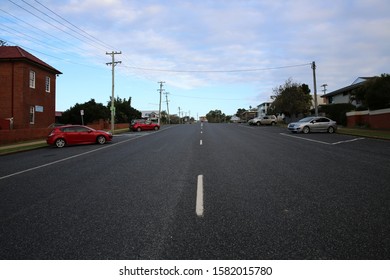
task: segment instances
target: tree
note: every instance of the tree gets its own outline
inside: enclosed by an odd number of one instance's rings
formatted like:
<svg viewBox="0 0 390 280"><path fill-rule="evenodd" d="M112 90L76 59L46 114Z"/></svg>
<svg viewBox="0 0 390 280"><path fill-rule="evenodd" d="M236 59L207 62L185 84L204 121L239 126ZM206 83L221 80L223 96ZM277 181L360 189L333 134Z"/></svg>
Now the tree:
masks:
<svg viewBox="0 0 390 280"><path fill-rule="evenodd" d="M359 100L363 103L363 107L367 107L371 110L376 110L381 109L390 108L390 74L383 74L379 77L375 77L368 80L359 88L353 93L352 99Z"/></svg>
<svg viewBox="0 0 390 280"><path fill-rule="evenodd" d="M296 116L301 113L305 114L309 113L312 99L308 85L296 83L290 78L285 83L285 84L273 89L274 95L274 101L271 106L270 109L274 114L281 113L285 114L287 116Z"/></svg>
<svg viewBox="0 0 390 280"><path fill-rule="evenodd" d="M226 115L220 110L216 110L212 111L212 109L206 116L207 119L209 123L216 123L225 122L226 120Z"/></svg>
<svg viewBox="0 0 390 280"><path fill-rule="evenodd" d="M242 114L247 111L246 109L242 108L241 108L237 110L236 115L237 117L241 117Z"/></svg>
<svg viewBox="0 0 390 280"><path fill-rule="evenodd" d="M118 97L114 100L115 112L115 123L128 123L133 119L137 119L141 117L142 113L131 106L130 101L131 103L131 99L130 97L127 101L125 97L123 100L119 97ZM108 103L107 108L109 109L111 106L111 99Z"/></svg>
<svg viewBox="0 0 390 280"><path fill-rule="evenodd" d="M63 113L60 119L60 122L66 124L82 124L82 121L80 111L84 109L83 121L84 119L84 124L91 123L98 120L102 119L106 120L109 119L110 113L109 108L105 106L101 103L96 103L94 99L92 99L86 103L80 104L76 103L74 106L64 112Z"/></svg>

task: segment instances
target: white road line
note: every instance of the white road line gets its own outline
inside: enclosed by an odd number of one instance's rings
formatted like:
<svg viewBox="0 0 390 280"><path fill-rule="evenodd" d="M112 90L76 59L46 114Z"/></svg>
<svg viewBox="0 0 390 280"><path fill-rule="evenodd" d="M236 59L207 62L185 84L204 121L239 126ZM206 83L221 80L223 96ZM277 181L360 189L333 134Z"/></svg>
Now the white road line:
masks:
<svg viewBox="0 0 390 280"><path fill-rule="evenodd" d="M200 145L204 144L203 143L201 139L200 141Z"/></svg>
<svg viewBox="0 0 390 280"><path fill-rule="evenodd" d="M62 162L88 154L92 153L108 148L134 140L145 136L149 134L143 134L145 135L140 135L133 138L116 143L112 144L106 144L105 146L89 151L58 160L41 165L27 169L17 172L0 177L0 181L1 180L18 175L32 171L38 169L56 164Z"/></svg>
<svg viewBox="0 0 390 280"><path fill-rule="evenodd" d="M283 133L280 133L280 135L286 136L303 140L314 142L327 145L337 145L339 144L351 142L364 139L366 138L356 138L348 140L335 142L334 143L330 143L316 140L311 139L297 136Z"/></svg>
<svg viewBox="0 0 390 280"><path fill-rule="evenodd" d="M352 142L359 140L362 140L366 138L362 138L362 137L360 138L356 138L348 140L336 142L331 144L334 145L345 143Z"/></svg>
<svg viewBox="0 0 390 280"><path fill-rule="evenodd" d="M313 142L329 145L331 145L331 143L329 143L321 141L311 139L307 138L305 138L301 137L288 134L282 133L279 134L285 136L286 136L299 139Z"/></svg>
<svg viewBox="0 0 390 280"><path fill-rule="evenodd" d="M198 175L197 182L197 187L196 206L196 213L198 217L203 217L204 210L203 195L203 175Z"/></svg>

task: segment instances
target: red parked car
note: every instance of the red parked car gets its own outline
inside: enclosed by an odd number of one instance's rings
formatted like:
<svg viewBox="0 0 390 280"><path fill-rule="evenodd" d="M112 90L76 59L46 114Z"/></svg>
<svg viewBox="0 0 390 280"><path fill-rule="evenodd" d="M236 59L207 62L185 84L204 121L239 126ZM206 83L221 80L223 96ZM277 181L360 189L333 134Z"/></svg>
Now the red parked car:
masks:
<svg viewBox="0 0 390 280"><path fill-rule="evenodd" d="M135 119L137 120L133 120L130 125L130 130L136 131L151 130L159 130L160 126L156 123L153 122L149 120L139 119Z"/></svg>
<svg viewBox="0 0 390 280"><path fill-rule="evenodd" d="M109 132L94 129L86 126L78 125L66 125L60 126L54 128L48 136L46 140L47 144L56 146L60 148L66 145L79 144L87 144L94 143L103 144L107 142L112 140L113 135Z"/></svg>

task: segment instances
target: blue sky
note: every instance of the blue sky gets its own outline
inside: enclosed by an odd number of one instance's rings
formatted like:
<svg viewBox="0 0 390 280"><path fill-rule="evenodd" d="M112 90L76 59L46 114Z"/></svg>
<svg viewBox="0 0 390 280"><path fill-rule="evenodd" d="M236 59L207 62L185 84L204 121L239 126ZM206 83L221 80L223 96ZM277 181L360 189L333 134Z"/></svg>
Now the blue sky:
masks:
<svg viewBox="0 0 390 280"><path fill-rule="evenodd" d="M0 6L0 39L11 45L18 45L64 73L57 78L57 91L56 110L63 111L78 103L84 103L92 98L106 105L111 95L111 67L106 65L112 58L105 52L122 51L122 55L116 55L115 59L123 62L115 67L115 96L127 99L132 96L132 106L139 110L157 110L159 101L158 81L165 81L164 88L168 94L170 114L178 113L178 108L194 117L204 115L217 108L229 116L235 114L238 108L254 107L270 99L272 90L291 78L296 82L308 84L313 93L313 77L310 62L316 61L317 90L320 95L323 84L328 84L327 92L349 85L359 76L372 76L390 72L390 2L385 0L327 1L305 0L284 1L240 0L201 0L197 1L175 0L98 0L2 0ZM163 97L162 109L166 109L165 96Z"/></svg>

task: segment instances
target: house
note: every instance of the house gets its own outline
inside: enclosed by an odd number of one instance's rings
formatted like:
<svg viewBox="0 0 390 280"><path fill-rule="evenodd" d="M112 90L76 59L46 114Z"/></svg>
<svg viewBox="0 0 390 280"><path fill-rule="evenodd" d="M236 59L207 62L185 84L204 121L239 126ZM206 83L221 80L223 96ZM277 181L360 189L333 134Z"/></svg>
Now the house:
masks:
<svg viewBox="0 0 390 280"><path fill-rule="evenodd" d="M252 109L250 110L248 112L248 110L242 113L240 117L240 118L242 121L246 121L246 122L251 119L252 119L257 116L257 111Z"/></svg>
<svg viewBox="0 0 390 280"><path fill-rule="evenodd" d="M262 117L266 115L267 115L268 109L271 105L273 101L266 101L268 102L264 102L257 106L257 113L258 111L257 115L258 117Z"/></svg>
<svg viewBox="0 0 390 280"><path fill-rule="evenodd" d="M38 58L18 46L0 46L0 124L0 130L47 128L51 124L55 122L56 77L62 73Z"/></svg>
<svg viewBox="0 0 390 280"><path fill-rule="evenodd" d="M159 115L158 112L154 111L141 111L141 115L142 113L141 117L144 118L150 119L154 119L158 118Z"/></svg>
<svg viewBox="0 0 390 280"><path fill-rule="evenodd" d="M360 104L360 102L351 99L354 90L358 89L360 87L368 80L372 78L373 77L359 77L350 85L339 89L329 93L321 96L325 100L325 104L333 104L346 103L350 103L356 106Z"/></svg>

